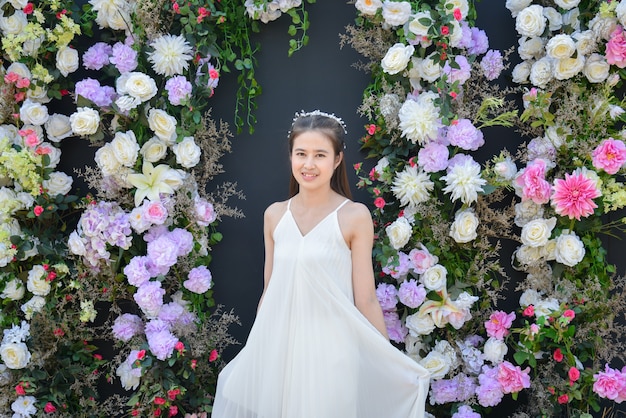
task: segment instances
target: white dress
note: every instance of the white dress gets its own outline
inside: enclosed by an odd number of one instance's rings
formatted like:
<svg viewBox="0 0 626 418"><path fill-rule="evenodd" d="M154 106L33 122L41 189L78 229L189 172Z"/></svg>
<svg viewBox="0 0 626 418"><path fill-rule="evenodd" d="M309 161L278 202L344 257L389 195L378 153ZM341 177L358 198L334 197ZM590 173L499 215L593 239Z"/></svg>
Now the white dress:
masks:
<svg viewBox="0 0 626 418"><path fill-rule="evenodd" d="M388 342L354 305L352 285L351 254L339 227L337 212L345 201L303 237L288 207L275 229L273 271L268 287L245 346L219 374L212 418L420 418L424 416L425 401L429 386L429 372Z"/></svg>

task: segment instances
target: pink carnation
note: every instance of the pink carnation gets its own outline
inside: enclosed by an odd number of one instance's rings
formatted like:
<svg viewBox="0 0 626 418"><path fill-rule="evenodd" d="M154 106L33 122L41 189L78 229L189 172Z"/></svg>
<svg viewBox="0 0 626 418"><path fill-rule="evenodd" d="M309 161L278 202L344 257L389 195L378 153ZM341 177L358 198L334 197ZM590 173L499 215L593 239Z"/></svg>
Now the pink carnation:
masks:
<svg viewBox="0 0 626 418"><path fill-rule="evenodd" d="M611 33L610 38L606 46L606 59L609 64L614 65L620 68L626 67L626 39L623 28L618 25L615 30Z"/></svg>
<svg viewBox="0 0 626 418"><path fill-rule="evenodd" d="M586 177L583 173L576 173L572 174L565 174L565 179L555 179L551 199L556 212L560 215L567 216L571 219L575 218L579 221L581 217L586 217L592 214L597 206L593 199L600 196L601 192L597 189L595 181Z"/></svg>
<svg viewBox="0 0 626 418"><path fill-rule="evenodd" d="M489 320L485 322L485 326L488 336L501 340L509 333L509 328L511 327L512 323L515 318L515 313L511 312L510 315L503 311L494 311L491 315Z"/></svg>
<svg viewBox="0 0 626 418"><path fill-rule="evenodd" d="M606 364L604 372L599 372L593 376L595 381L593 385L593 391L603 398L606 398L614 401L620 403L626 399L626 373L610 368L608 364Z"/></svg>
<svg viewBox="0 0 626 418"><path fill-rule="evenodd" d="M519 176L515 180L516 184L522 188L522 198L525 200L533 200L533 202L540 205L548 202L550 198L550 184L545 179L547 168L545 160L541 159L535 159L529 163Z"/></svg>
<svg viewBox="0 0 626 418"><path fill-rule="evenodd" d="M522 370L519 366L515 366L508 361L504 361L498 365L497 381L501 384L504 393L516 393L525 388L530 388L530 383L529 368Z"/></svg>
<svg viewBox="0 0 626 418"><path fill-rule="evenodd" d="M610 138L601 142L592 152L592 163L595 168L603 170L610 175L615 174L619 171L626 161L626 145L621 141Z"/></svg>

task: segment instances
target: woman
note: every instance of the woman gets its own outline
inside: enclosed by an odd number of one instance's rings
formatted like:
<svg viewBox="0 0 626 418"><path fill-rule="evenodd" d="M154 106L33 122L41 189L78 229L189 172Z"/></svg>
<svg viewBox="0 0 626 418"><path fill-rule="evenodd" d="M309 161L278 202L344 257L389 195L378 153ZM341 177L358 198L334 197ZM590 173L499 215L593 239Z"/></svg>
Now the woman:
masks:
<svg viewBox="0 0 626 418"><path fill-rule="evenodd" d="M315 111L296 115L289 137L289 145L292 173L289 200L274 203L267 208L264 215L265 258L264 289L260 300L256 319L244 349L220 372L212 418L406 418L423 417L429 382L428 372L389 343L380 305L376 297L372 265L373 225L369 210L362 204L351 201L343 150L346 131L342 120L331 114Z"/></svg>

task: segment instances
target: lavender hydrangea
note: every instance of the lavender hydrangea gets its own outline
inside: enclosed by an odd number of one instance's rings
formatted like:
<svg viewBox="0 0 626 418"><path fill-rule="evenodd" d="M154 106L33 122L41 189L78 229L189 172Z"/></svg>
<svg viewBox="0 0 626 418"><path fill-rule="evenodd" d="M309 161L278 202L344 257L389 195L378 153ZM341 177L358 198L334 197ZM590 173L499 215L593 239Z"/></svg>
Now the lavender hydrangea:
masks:
<svg viewBox="0 0 626 418"><path fill-rule="evenodd" d="M179 304L175 302L169 302L171 303L164 304L161 308L158 315L158 319L165 322L171 326L176 325L185 312L185 308Z"/></svg>
<svg viewBox="0 0 626 418"><path fill-rule="evenodd" d="M410 269L411 265L408 255L400 251L398 254L397 264L393 258L390 258L387 265L383 266L382 270L386 274L396 279L399 279L407 275Z"/></svg>
<svg viewBox="0 0 626 418"><path fill-rule="evenodd" d="M443 72L448 76L447 79L449 83L453 83L457 81L462 85L470 78L471 74L471 65L468 61L466 57L462 55L455 55L454 60L457 68L453 68L447 61L443 68Z"/></svg>
<svg viewBox="0 0 626 418"><path fill-rule="evenodd" d="M166 330L157 332L151 333L146 333L146 336L150 350L156 358L163 361L172 356L175 347L179 340L170 332Z"/></svg>
<svg viewBox="0 0 626 418"><path fill-rule="evenodd" d="M172 105L181 105L181 102L189 97L192 91L192 86L190 82L183 76L179 75L171 78L166 81L165 88L168 93L168 99Z"/></svg>
<svg viewBox="0 0 626 418"><path fill-rule="evenodd" d="M119 42L113 45L110 59L110 63L115 65L118 71L122 74L130 72L135 70L138 66L137 53L132 47L123 43Z"/></svg>
<svg viewBox="0 0 626 418"><path fill-rule="evenodd" d="M198 294L202 294L208 291L212 284L212 276L210 270L205 266L199 266L190 270L188 274L188 279L183 282L183 286L190 291Z"/></svg>
<svg viewBox="0 0 626 418"><path fill-rule="evenodd" d="M431 382L431 388L429 397L431 405L449 403L457 401L458 381L451 379L439 379Z"/></svg>
<svg viewBox="0 0 626 418"><path fill-rule="evenodd" d="M499 50L489 50L482 59L480 63L483 73L488 80L494 80L498 78L504 68L503 58Z"/></svg>
<svg viewBox="0 0 626 418"><path fill-rule="evenodd" d="M473 410L470 406L466 405L461 405L458 409L456 413L453 414L451 418L481 418L481 415Z"/></svg>
<svg viewBox="0 0 626 418"><path fill-rule="evenodd" d="M398 300L397 295L397 291L396 287L390 284L385 283L381 283L377 285L376 293L377 297L383 310L388 311L395 310Z"/></svg>
<svg viewBox="0 0 626 418"><path fill-rule="evenodd" d="M410 308L416 308L421 305L424 301L426 296L426 289L422 284L418 284L415 279L411 279L408 281L406 281L401 284L398 290L398 298L401 303Z"/></svg>
<svg viewBox="0 0 626 418"><path fill-rule="evenodd" d="M484 54L488 50L489 46L489 41L486 32L476 27L472 27L471 32L472 45L468 49L469 54L478 55Z"/></svg>
<svg viewBox="0 0 626 418"><path fill-rule="evenodd" d="M109 86L101 86L100 81L90 78L86 78L76 83L75 88L75 93L91 101L96 105L102 107L110 106L115 96L115 89Z"/></svg>
<svg viewBox="0 0 626 418"><path fill-rule="evenodd" d="M124 274L125 274L129 284L133 286L138 287L149 281L152 276L148 265L150 261L148 257L144 256L137 256L132 258L129 262L124 268Z"/></svg>
<svg viewBox="0 0 626 418"><path fill-rule="evenodd" d="M387 332L390 340L399 343L403 343L408 333L408 329L406 327L396 311L383 311L383 316L386 327Z"/></svg>
<svg viewBox="0 0 626 418"><path fill-rule="evenodd" d="M147 255L156 267L164 269L166 271L177 262L177 252L178 250L176 242L171 239L169 234L163 234L147 244Z"/></svg>
<svg viewBox="0 0 626 418"><path fill-rule="evenodd" d="M418 164L426 173L431 173L443 170L448 166L449 150L445 145L438 142L430 142L418 151Z"/></svg>
<svg viewBox="0 0 626 418"><path fill-rule="evenodd" d="M93 70L101 70L104 66L109 64L109 57L112 50L111 46L103 42L97 42L88 49L83 56L83 65L86 69Z"/></svg>
<svg viewBox="0 0 626 418"><path fill-rule="evenodd" d="M478 379L479 381L479 385L476 389L476 393L478 401L481 406L488 407L498 405L501 401L504 395L500 384L497 379L498 369L495 367L483 366L483 373L479 375Z"/></svg>
<svg viewBox="0 0 626 418"><path fill-rule="evenodd" d="M124 342L128 342L132 338L137 335L143 332L143 322L139 316L129 313L125 313L117 317L113 324L112 331L115 338Z"/></svg>
<svg viewBox="0 0 626 418"><path fill-rule="evenodd" d="M455 123L448 127L447 133L447 137L451 145L456 146L465 150L470 150L474 151L481 147L485 143L483 133L473 125L469 119L462 118Z"/></svg>

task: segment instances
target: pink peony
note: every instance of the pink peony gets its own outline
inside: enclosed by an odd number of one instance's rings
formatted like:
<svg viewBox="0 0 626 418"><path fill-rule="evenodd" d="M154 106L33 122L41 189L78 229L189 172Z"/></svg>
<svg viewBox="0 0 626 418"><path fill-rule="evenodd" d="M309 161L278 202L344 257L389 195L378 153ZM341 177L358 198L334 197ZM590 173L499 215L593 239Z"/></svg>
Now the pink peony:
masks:
<svg viewBox="0 0 626 418"><path fill-rule="evenodd" d="M511 327L512 323L515 318L515 313L511 312L510 315L503 311L494 311L491 315L489 320L485 322L485 326L488 336L501 340L509 333L509 328Z"/></svg>
<svg viewBox="0 0 626 418"><path fill-rule="evenodd" d="M575 218L579 221L581 217L586 217L592 214L597 206L593 200L601 195L600 191L597 189L595 181L586 177L583 173L576 174L565 174L565 179L554 179L553 192L551 198L553 207L558 215L567 216L571 219Z"/></svg>
<svg viewBox="0 0 626 418"><path fill-rule="evenodd" d="M621 140L617 140L610 138L601 142L592 152L592 163L595 168L603 170L610 175L615 174L619 171L626 161L626 145Z"/></svg>
<svg viewBox="0 0 626 418"><path fill-rule="evenodd" d="M610 38L606 46L606 59L609 64L614 65L620 68L626 67L626 39L623 28L618 25L615 30L611 33Z"/></svg>
<svg viewBox="0 0 626 418"><path fill-rule="evenodd" d="M540 205L548 202L550 198L550 184L545 179L547 168L545 160L541 159L535 159L528 164L527 166L515 180L516 184L522 188L522 198L525 200L531 200L535 203Z"/></svg>
<svg viewBox="0 0 626 418"><path fill-rule="evenodd" d="M606 364L604 372L599 372L593 376L595 381L593 385L593 391L603 398L606 398L614 401L620 403L626 399L626 373L610 368L608 364Z"/></svg>
<svg viewBox="0 0 626 418"><path fill-rule="evenodd" d="M530 383L529 368L522 370L519 366L515 366L508 361L504 361L498 365L497 381L502 385L503 393L515 393L520 391L525 388L530 388Z"/></svg>

